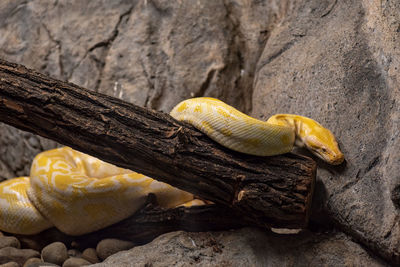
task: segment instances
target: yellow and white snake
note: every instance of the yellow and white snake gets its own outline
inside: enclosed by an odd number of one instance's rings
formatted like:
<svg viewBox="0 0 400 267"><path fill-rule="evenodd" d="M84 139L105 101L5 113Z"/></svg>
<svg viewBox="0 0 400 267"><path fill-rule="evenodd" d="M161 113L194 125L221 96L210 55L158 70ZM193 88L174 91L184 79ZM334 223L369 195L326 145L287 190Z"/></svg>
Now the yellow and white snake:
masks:
<svg viewBox="0 0 400 267"><path fill-rule="evenodd" d="M181 205L201 205L205 202L194 199L193 195L138 173L117 167L67 147L63 147L38 154L33 161L29 177L21 177L0 182L0 230L18 234L35 234L54 226L64 233L71 235L79 235L98 230L126 218L134 213L144 204L149 193L154 193L161 207L172 208ZM253 155L268 156L290 152L294 145L307 148L314 154L331 164L340 164L344 158L332 133L313 120L302 116L286 114L274 115L265 122L248 116L219 100L211 98L194 98L179 103L169 114L176 119L188 122L217 142L233 150Z"/></svg>

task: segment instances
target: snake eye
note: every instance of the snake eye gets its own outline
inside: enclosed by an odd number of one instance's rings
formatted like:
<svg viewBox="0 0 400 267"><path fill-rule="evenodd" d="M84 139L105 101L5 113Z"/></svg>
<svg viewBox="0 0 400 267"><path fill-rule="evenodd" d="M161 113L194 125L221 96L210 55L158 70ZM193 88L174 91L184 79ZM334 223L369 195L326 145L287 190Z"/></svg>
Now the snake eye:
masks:
<svg viewBox="0 0 400 267"><path fill-rule="evenodd" d="M326 153L327 151L327 149L323 147L321 149L323 153Z"/></svg>

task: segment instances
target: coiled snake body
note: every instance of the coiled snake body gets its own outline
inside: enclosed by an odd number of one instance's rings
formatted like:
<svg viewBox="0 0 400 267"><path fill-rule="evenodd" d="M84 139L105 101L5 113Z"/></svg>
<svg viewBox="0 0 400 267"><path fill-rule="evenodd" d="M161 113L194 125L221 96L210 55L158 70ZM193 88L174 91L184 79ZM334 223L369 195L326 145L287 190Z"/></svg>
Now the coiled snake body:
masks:
<svg viewBox="0 0 400 267"><path fill-rule="evenodd" d="M20 234L35 234L54 226L64 233L72 235L80 235L100 229L117 222L131 215L143 205L149 193L154 193L161 207L171 208L181 205L202 205L202 201L194 199L193 195L138 173L117 167L67 147L63 147L41 153L35 157L31 168L30 177L20 177L0 183L0 230ZM286 114L273 115L266 122L251 118L219 100L211 98L194 98L179 103L170 113L175 119L188 122L217 142L233 150L253 155L266 156L282 154L291 151L294 145L303 146L330 164L340 164L344 158L332 133L313 120L302 116Z"/></svg>

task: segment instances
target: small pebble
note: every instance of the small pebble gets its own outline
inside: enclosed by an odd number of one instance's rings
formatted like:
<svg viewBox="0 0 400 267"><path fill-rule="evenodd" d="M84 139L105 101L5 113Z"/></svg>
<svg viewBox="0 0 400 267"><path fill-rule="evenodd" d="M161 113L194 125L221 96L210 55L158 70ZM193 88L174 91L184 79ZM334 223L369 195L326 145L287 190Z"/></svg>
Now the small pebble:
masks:
<svg viewBox="0 0 400 267"><path fill-rule="evenodd" d="M83 253L76 249L69 249L67 252L70 258L71 257L76 257L80 258L82 254Z"/></svg>
<svg viewBox="0 0 400 267"><path fill-rule="evenodd" d="M72 257L68 259L63 263L62 267L76 267L88 265L92 264L88 261L82 258L80 258Z"/></svg>
<svg viewBox="0 0 400 267"><path fill-rule="evenodd" d="M20 243L16 237L12 236L0 236L0 248L8 247L12 247L19 248L21 247Z"/></svg>
<svg viewBox="0 0 400 267"><path fill-rule="evenodd" d="M96 250L97 254L100 259L104 260L109 256L114 254L120 251L127 250L133 247L134 247L134 243L130 241L121 240L117 239L104 239L97 244Z"/></svg>
<svg viewBox="0 0 400 267"><path fill-rule="evenodd" d="M6 247L0 249L0 263L15 262L22 266L29 258L38 257L40 257L40 253L37 251L30 249L19 249L12 247Z"/></svg>
<svg viewBox="0 0 400 267"><path fill-rule="evenodd" d="M31 267L32 264L37 263L43 263L43 261L39 258L33 257L35 258L31 258L26 261L23 266L24 267Z"/></svg>
<svg viewBox="0 0 400 267"><path fill-rule="evenodd" d="M43 243L29 236L19 236L18 239L21 245L21 247L32 249L37 251L41 251L44 247L45 245L41 244Z"/></svg>
<svg viewBox="0 0 400 267"><path fill-rule="evenodd" d="M0 267L20 267L20 265L16 262L7 262L9 263L0 264Z"/></svg>
<svg viewBox="0 0 400 267"><path fill-rule="evenodd" d="M95 249L93 248L86 248L82 253L82 258L92 263L99 263L100 261L98 257Z"/></svg>
<svg viewBox="0 0 400 267"><path fill-rule="evenodd" d="M34 262L28 265L29 266L23 266L26 267L60 267L59 265L52 263L45 262L41 261L42 262Z"/></svg>
<svg viewBox="0 0 400 267"><path fill-rule="evenodd" d="M53 263L61 266L62 265L64 261L68 259L68 256L67 249L64 243L60 242L54 242L50 244L43 248L41 256L43 261Z"/></svg>
<svg viewBox="0 0 400 267"><path fill-rule="evenodd" d="M1 264L0 267L20 267L20 265L16 262L7 262L9 263Z"/></svg>

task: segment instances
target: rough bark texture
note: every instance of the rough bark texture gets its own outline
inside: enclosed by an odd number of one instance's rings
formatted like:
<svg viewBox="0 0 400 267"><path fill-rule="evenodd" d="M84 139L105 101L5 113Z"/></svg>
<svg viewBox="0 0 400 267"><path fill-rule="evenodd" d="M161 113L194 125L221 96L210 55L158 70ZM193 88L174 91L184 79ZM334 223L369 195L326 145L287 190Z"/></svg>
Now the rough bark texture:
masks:
<svg viewBox="0 0 400 267"><path fill-rule="evenodd" d="M208 266L216 259L238 265L245 259L266 266L281 266L284 260L288 265L369 266L380 264L365 255L365 248L393 264L400 262L400 133L400 95L399 91L400 71L400 2L395 0L374 1L366 0L270 0L180 1L157 0L125 1L46 1L4 0L0 2L0 57L22 64L45 73L140 105L167 112L181 100L194 96L209 96L216 97L260 119L265 119L272 114L282 112L311 116L333 131L345 153L347 164L343 169L332 168L319 162L311 219L312 232L323 230L324 234L307 233L291 237L264 238L259 232L242 231L225 233L220 254L209 253L198 246L191 248L191 259L179 242L173 243L164 254L163 238L155 240L151 246L138 248L155 254L144 254L147 258L158 255L167 262L197 260L195 264ZM28 174L32 157L39 152L55 146L55 142L2 125L0 133L0 177L7 178ZM126 254L125 263L137 258L138 249ZM192 234L193 240L210 239L209 234ZM343 231L349 238L340 234L337 241L337 231ZM350 239L360 243L357 250ZM180 233L177 238L187 239L187 235ZM355 249L356 253L343 253ZM118 257L112 263L118 265ZM161 266L160 261L152 266Z"/></svg>
<svg viewBox="0 0 400 267"><path fill-rule="evenodd" d="M315 177L316 163L308 157L292 154L273 157L257 157L234 152L222 147L194 128L176 121L167 114L140 107L115 98L81 88L75 85L50 78L19 65L0 60L0 121L51 139L121 167L134 170L192 193L202 198L240 210L258 226L285 228L303 228L307 225Z"/></svg>

